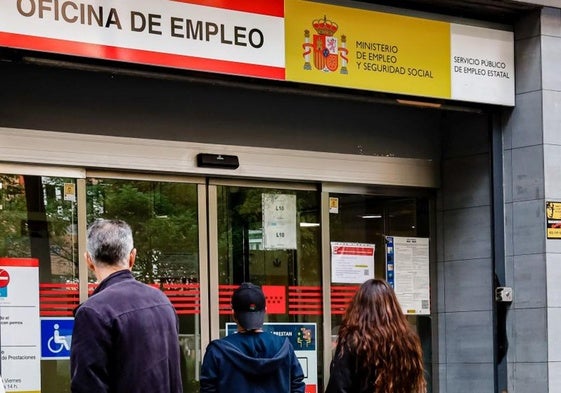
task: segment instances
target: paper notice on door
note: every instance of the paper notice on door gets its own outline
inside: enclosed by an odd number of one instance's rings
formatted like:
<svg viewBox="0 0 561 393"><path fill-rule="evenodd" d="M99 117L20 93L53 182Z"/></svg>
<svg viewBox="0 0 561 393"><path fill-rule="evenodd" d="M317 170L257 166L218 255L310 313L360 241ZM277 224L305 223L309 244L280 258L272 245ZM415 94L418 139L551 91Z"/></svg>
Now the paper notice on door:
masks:
<svg viewBox="0 0 561 393"><path fill-rule="evenodd" d="M297 249L296 231L297 233L296 195L278 194L262 194L262 202L263 248L266 250L293 249Z"/></svg>
<svg viewBox="0 0 561 393"><path fill-rule="evenodd" d="M336 242L331 242L331 259L332 283L345 283L360 284L369 279L374 277L374 266L375 244Z"/></svg>
<svg viewBox="0 0 561 393"><path fill-rule="evenodd" d="M0 331L2 376L7 392L20 392L39 393L41 388L40 357L41 343L39 309L39 260L34 258L0 258Z"/></svg>
<svg viewBox="0 0 561 393"><path fill-rule="evenodd" d="M429 238L407 237L400 237L386 236L386 278L388 282L394 289L404 313L408 314L425 315L430 314L430 292L429 261Z"/></svg>

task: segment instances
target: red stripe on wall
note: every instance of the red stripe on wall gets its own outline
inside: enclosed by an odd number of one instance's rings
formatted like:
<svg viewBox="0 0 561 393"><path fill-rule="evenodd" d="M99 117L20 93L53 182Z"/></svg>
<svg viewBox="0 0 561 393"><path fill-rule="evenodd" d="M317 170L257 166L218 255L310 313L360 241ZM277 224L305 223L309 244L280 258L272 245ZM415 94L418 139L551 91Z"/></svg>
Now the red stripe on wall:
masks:
<svg viewBox="0 0 561 393"><path fill-rule="evenodd" d="M258 14L282 17L284 16L284 0L255 0L251 1L243 0L170 0L173 1L194 4L216 8L219 8Z"/></svg>
<svg viewBox="0 0 561 393"><path fill-rule="evenodd" d="M167 67L245 76L281 80L285 80L285 68L268 66L210 59L140 50L93 44L81 43L72 41L46 38L0 32L0 46L6 46L15 48L95 58Z"/></svg>
<svg viewBox="0 0 561 393"><path fill-rule="evenodd" d="M38 267L39 263L38 259L34 258L9 258L5 257L7 258L0 258L0 266L8 267Z"/></svg>

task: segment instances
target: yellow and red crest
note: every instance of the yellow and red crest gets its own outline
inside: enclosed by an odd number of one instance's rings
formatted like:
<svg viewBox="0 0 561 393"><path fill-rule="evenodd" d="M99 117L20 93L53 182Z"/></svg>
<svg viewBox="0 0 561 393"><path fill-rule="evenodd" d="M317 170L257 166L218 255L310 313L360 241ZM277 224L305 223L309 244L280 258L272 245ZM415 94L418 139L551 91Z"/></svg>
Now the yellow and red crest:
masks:
<svg viewBox="0 0 561 393"><path fill-rule="evenodd" d="M310 56L313 52L313 64L316 69L326 72L335 72L339 67L339 56L341 56L342 64L340 72L347 75L348 50L346 47L346 37L342 35L340 41L335 35L339 27L336 23L328 19L325 15L323 19L316 19L311 23L316 33L312 38L312 42L310 42L310 31L306 29L304 33L305 39L303 46L304 51L303 55L305 59L304 70L311 70Z"/></svg>

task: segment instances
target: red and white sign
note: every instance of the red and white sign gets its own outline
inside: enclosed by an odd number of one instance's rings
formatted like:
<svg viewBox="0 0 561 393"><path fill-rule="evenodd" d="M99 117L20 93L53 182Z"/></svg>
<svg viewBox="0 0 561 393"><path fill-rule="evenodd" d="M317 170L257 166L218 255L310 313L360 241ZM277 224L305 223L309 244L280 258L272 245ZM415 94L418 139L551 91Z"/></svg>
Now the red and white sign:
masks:
<svg viewBox="0 0 561 393"><path fill-rule="evenodd" d="M0 260L0 347L2 354L2 376L6 384L7 392L20 392L39 393L41 388L40 362L41 356L41 337L39 313L39 283L38 260L34 258L2 258Z"/></svg>
<svg viewBox="0 0 561 393"><path fill-rule="evenodd" d="M3 269L0 269L0 288L6 287L9 283L10 281L10 277L9 272Z"/></svg>
<svg viewBox="0 0 561 393"><path fill-rule="evenodd" d="M513 32L439 21L431 21L431 39L424 41L427 46L417 45L416 29L422 24L426 31L427 19L395 16L389 14L301 0L2 0L0 4L0 47L5 47L165 67L341 87L514 106L514 49ZM364 44L389 46L392 51L389 61L383 54L365 51ZM319 29L313 22L325 17L330 14L330 24ZM347 32L339 37L334 35L339 26L331 21L343 22ZM441 43L436 51L441 56L433 57L435 42ZM380 26L381 31L371 30L374 25ZM308 31L312 25L317 34ZM317 72L311 73L312 65Z"/></svg>
<svg viewBox="0 0 561 393"><path fill-rule="evenodd" d="M213 0L94 0L87 2L68 0L6 0L0 7L0 46L161 66L284 80L285 53L284 42L284 4L282 0L255 1L231 0L227 1Z"/></svg>
<svg viewBox="0 0 561 393"><path fill-rule="evenodd" d="M331 281L335 283L360 284L369 279L374 277L374 264L375 244L352 243L344 242L331 242Z"/></svg>

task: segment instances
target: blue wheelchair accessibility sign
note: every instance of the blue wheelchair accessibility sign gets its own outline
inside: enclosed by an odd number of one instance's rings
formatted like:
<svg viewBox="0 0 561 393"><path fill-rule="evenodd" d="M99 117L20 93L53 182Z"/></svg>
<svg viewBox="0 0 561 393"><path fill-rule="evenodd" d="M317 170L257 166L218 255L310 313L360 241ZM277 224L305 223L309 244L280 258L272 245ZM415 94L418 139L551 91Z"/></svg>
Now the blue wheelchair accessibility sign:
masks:
<svg viewBox="0 0 561 393"><path fill-rule="evenodd" d="M41 358L44 360L52 360L69 359L72 334L74 323L74 318L41 318Z"/></svg>

